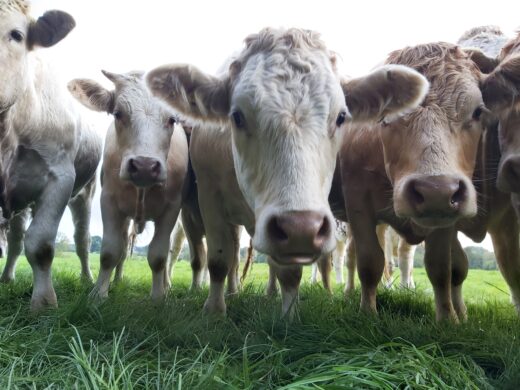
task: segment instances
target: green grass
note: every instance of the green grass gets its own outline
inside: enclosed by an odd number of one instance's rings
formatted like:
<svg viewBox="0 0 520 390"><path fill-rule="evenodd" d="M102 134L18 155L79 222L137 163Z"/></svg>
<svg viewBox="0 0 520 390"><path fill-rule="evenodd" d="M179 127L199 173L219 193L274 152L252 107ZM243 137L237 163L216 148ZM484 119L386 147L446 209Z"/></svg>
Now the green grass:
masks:
<svg viewBox="0 0 520 390"><path fill-rule="evenodd" d="M279 318L280 298L266 298L263 293L267 272L265 264L255 264L242 292L228 300L228 316L224 318L206 318L200 313L207 291L189 292L190 266L184 261L177 264L172 291L164 303L152 305L148 298L151 277L146 261L130 260L126 264L124 281L112 289L108 300L98 306L87 300L90 287L79 282L79 262L70 254L54 262L54 280L60 307L36 316L28 311L31 289L31 272L24 259L20 261L15 284L0 287L0 388L63 388L122 389L136 388L201 389L255 389L259 388L308 389L381 388L447 389L520 388L520 321L510 304L506 286L498 272L471 270L464 292L469 306L469 322L457 326L434 323L431 292L423 270L417 268L414 275L418 286L417 291L381 290L379 294L380 316L376 318L358 312L359 294L345 301L338 286L331 297L320 287L308 285L309 269L306 268L297 317L291 324ZM98 257L92 256L92 268L97 273Z"/></svg>

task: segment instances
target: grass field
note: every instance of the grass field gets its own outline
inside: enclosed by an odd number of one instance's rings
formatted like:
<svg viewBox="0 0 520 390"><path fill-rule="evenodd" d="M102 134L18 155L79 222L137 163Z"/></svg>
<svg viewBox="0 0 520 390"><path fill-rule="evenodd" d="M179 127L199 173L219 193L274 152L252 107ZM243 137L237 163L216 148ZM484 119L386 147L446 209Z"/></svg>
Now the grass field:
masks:
<svg viewBox="0 0 520 390"><path fill-rule="evenodd" d="M280 298L267 298L262 294L268 270L264 264L256 264L241 293L228 299L228 318L205 318L200 313L207 291L189 292L190 266L185 260L177 264L173 287L167 301L153 306L148 299L151 277L146 261L133 259L126 263L125 280L111 290L110 298L99 306L88 301L89 287L79 282L79 262L70 254L54 261L54 279L60 307L37 316L28 311L31 289L31 272L24 258L19 263L16 283L0 287L0 388L68 388L117 389L141 388L172 389L249 389L278 388L285 389L404 388L433 389L520 388L520 322L510 304L506 286L498 272L471 270L465 289L470 321L461 325L435 324L431 292L423 270L415 269L416 291L379 291L379 318L364 315L358 311L359 295L345 301L338 286L331 298L320 287L308 285L310 270L306 268L297 317L291 324L279 318ZM92 268L97 271L98 257L92 256Z"/></svg>

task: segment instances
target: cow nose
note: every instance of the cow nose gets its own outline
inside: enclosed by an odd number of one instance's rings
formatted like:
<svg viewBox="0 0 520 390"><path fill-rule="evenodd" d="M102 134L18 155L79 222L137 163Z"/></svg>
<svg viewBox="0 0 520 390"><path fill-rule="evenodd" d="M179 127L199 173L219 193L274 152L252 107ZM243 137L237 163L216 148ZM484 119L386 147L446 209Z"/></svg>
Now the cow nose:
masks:
<svg viewBox="0 0 520 390"><path fill-rule="evenodd" d="M512 192L516 193L520 192L520 156L513 156L507 158L504 162L499 172L498 176L497 185L500 190L504 192Z"/></svg>
<svg viewBox="0 0 520 390"><path fill-rule="evenodd" d="M416 211L419 216L439 216L444 215L449 216L457 213L468 198L468 190L464 181L456 178L444 176L434 176L430 177L420 178L410 180L407 184L406 190L406 196L412 207Z"/></svg>
<svg viewBox="0 0 520 390"><path fill-rule="evenodd" d="M162 164L159 160L154 158L137 156L128 159L127 166L128 177L134 184L140 187L145 187L162 182L166 179L163 174L164 170Z"/></svg>
<svg viewBox="0 0 520 390"><path fill-rule="evenodd" d="M332 233L331 222L325 213L313 211L292 211L272 216L267 223L267 234L277 254L283 257L314 258L320 255L325 245L331 238Z"/></svg>

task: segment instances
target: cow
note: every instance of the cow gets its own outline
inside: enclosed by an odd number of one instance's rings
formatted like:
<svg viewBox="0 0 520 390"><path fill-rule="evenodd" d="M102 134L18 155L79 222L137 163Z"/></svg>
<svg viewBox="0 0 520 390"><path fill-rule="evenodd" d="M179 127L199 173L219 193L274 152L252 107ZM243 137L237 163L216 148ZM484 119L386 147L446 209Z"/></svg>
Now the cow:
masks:
<svg viewBox="0 0 520 390"><path fill-rule="evenodd" d="M195 123L189 149L199 188L199 201L207 236L210 289L204 308L207 313L226 313L224 282L238 247L237 226L243 225L252 237L255 249L270 256L282 288L282 313L287 314L296 300L303 266L334 250L333 218L328 201L336 159L347 123L378 120L399 115L418 106L429 85L419 73L403 66L393 65L380 68L367 76L342 82L336 68L336 59L316 32L294 28L288 29L266 28L246 38L244 47L230 62L221 75L215 76L204 73L192 65L180 64L162 66L148 73L147 82L152 91L171 105L185 118Z"/></svg>
<svg viewBox="0 0 520 390"><path fill-rule="evenodd" d="M144 84L142 71L119 74L103 71L104 75L114 84L115 89L109 90L95 81L87 79L76 79L69 82L68 86L72 95L89 109L112 114L114 119L107 132L103 154L101 204L103 231L100 259L100 270L92 296L102 299L107 297L112 273L115 267L125 259L128 246L128 230L131 219L139 226L150 220L154 222L155 231L148 249L148 262L152 272L151 300L161 300L169 287L169 279L166 274L167 261L171 233L177 220L182 203L189 191L188 168L188 146L186 134L176 122L175 113L158 99L152 96Z"/></svg>
<svg viewBox="0 0 520 390"><path fill-rule="evenodd" d="M519 225L517 216L519 209L518 196L520 189L518 172L520 168L520 139L517 134L520 127L519 105L520 85L520 33L516 38L509 40L495 27L486 26L475 28L464 34L458 42L462 45L471 45L466 49L487 75L482 83L483 100L486 105L497 117L498 125L489 126L486 132L482 143L474 179L479 195L479 212L476 218L459 223L457 228L477 243L482 241L488 232L491 236L495 254L499 268L510 289L512 300L516 310L520 313L520 266Z"/></svg>
<svg viewBox="0 0 520 390"><path fill-rule="evenodd" d="M494 116L489 109L511 85L498 86L483 72L474 56L453 44L440 42L409 47L391 53L385 63L407 65L421 72L430 82L430 91L421 105L415 110L392 122L383 121L377 125L353 128L347 133L340 155L342 194L354 238L357 254L358 272L362 285L361 308L376 313L376 289L384 270L384 254L377 240L376 225L381 222L389 224L412 245L425 240L425 266L434 291L437 320L465 320L466 308L462 298L462 284L467 275L467 258L457 238L456 224L477 215L477 191L481 202L482 197L473 184L473 175L482 173L476 163L480 160L484 131L494 123ZM475 183L483 184L489 176L485 176ZM486 91L497 86L492 94Z"/></svg>
<svg viewBox="0 0 520 390"><path fill-rule="evenodd" d="M68 206L73 219L74 229L74 239L76 254L80 260L81 268L81 279L88 283L92 283L93 279L89 263L89 256L91 240L90 237L90 230L91 208L96 186L96 177L94 176L89 183L84 186L78 194L69 201ZM28 209L12 217L8 222L6 237L7 247L7 254L5 266L0 277L0 283L9 283L15 280L15 274L16 264L23 248L23 240L27 223L31 216L31 210Z"/></svg>
<svg viewBox="0 0 520 390"><path fill-rule="evenodd" d="M31 207L34 215L23 240L26 255L33 272L33 289L30 307L34 310L57 305L57 298L52 284L51 269L58 226L66 206L94 177L100 159L102 143L100 137L86 125L65 86L59 82L50 65L37 56L37 49L53 46L64 38L75 26L74 19L67 13L60 11L48 11L36 20L30 16L29 4L22 0L1 0L0 5L0 121L2 210L9 219ZM85 209L79 217L88 226L90 211Z"/></svg>

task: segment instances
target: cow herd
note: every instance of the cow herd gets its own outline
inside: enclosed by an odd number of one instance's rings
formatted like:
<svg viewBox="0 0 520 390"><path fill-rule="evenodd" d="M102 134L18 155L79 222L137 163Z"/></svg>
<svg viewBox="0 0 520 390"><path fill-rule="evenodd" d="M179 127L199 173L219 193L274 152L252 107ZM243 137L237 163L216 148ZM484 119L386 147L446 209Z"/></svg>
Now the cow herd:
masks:
<svg viewBox="0 0 520 390"><path fill-rule="evenodd" d="M520 171L520 38L508 39L495 27L480 27L467 32L456 44L440 42L402 48L389 54L379 67L363 77L349 79L338 74L335 55L313 30L267 28L246 38L243 50L230 57L217 75L206 74L191 64L169 64L146 72L102 73L114 84L110 90L90 79L74 79L65 87L54 77L52 68L38 57L37 49L56 45L76 26L73 18L63 11L50 11L34 20L25 0L0 0L0 138L1 206L7 226L7 260L1 281L13 281L15 261L23 249L33 271L32 308L36 310L58 304L50 275L58 224L67 205L71 209L75 228L75 243L85 279L92 279L88 265L89 223L96 171L100 162L103 232L99 275L91 296L101 300L107 296L114 268L120 277L127 253L130 222L138 233L147 221L154 221L155 229L147 257L152 273L152 299L163 299L170 285L169 239L180 214L189 244L194 288L201 287L206 262L210 277L209 293L203 310L214 315L226 312L226 293L237 293L241 226L251 235L253 248L269 256L271 293L280 283L283 315L293 313L304 266L317 262L326 270L329 255L337 246L336 219L350 223L349 269L357 268L361 286L361 309L376 313L376 292L385 268L385 257L377 233L379 223L392 226L405 244L425 243L425 267L434 290L436 319L458 321L467 318L462 289L469 263L456 235L460 230L477 242L490 233L499 267L509 287L514 305L520 311L520 249L519 245ZM89 109L114 116L104 142L85 124L74 98ZM351 271L345 292L352 291L354 278ZM408 245L407 269L411 258Z"/></svg>

